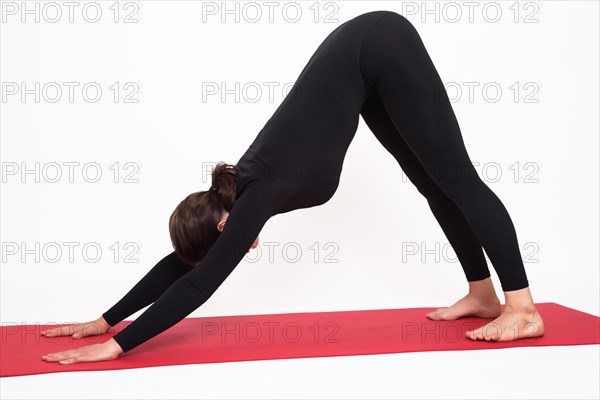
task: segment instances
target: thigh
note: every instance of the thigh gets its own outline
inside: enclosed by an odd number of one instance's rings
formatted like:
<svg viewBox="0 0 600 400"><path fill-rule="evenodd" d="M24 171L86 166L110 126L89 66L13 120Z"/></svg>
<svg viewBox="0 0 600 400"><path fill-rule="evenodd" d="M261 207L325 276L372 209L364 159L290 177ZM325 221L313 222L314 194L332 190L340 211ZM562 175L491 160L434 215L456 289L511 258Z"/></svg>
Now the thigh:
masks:
<svg viewBox="0 0 600 400"><path fill-rule="evenodd" d="M383 146L396 160L408 178L425 197L442 194L440 187L434 181L417 158L391 120L377 92L373 92L366 100L361 111L361 116L374 135Z"/></svg>
<svg viewBox="0 0 600 400"><path fill-rule="evenodd" d="M362 60L366 71L372 80L372 85L395 128L423 167L439 186L450 189L456 184L474 183L478 178L465 147L460 128L442 81L416 29L405 19L396 14L391 14L381 19L365 38L368 58Z"/></svg>

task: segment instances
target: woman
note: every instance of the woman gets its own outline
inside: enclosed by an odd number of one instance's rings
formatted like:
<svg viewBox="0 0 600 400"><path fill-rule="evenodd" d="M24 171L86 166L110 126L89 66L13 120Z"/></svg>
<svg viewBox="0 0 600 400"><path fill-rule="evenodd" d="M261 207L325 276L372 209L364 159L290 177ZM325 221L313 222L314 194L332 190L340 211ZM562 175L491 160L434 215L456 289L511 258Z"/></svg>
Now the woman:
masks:
<svg viewBox="0 0 600 400"><path fill-rule="evenodd" d="M219 163L213 172L211 189L190 194L177 207L171 216L169 226L174 252L164 258L116 304L96 321L45 331L47 337L70 334L79 337L103 333L128 316L153 303L142 315L107 342L43 356L44 360L71 363L114 359L174 325L200 306L213 294L251 248L257 247L259 231L272 216L294 210L322 205L332 197L338 186L344 157L356 131L360 114L381 143L396 159L411 181L425 198L458 257L469 284L469 293L451 306L426 314L432 320L451 320L466 316L496 318L489 324L465 333L469 339L504 341L543 335L543 323L531 296L512 221L503 204L477 175L466 151L458 124L440 78L415 28L402 16L392 11L375 11L360 15L342 24L327 36L305 66L291 90L236 165ZM488 255L499 277L506 299L503 313L491 281L482 247Z"/></svg>

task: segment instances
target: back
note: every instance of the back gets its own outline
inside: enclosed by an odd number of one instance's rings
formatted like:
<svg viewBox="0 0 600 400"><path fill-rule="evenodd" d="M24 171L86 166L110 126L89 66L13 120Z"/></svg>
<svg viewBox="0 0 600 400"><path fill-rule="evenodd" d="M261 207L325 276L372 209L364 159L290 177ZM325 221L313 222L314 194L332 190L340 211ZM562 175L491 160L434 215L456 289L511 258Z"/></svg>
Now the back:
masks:
<svg viewBox="0 0 600 400"><path fill-rule="evenodd" d="M290 91L238 162L241 172L238 184L240 194L252 179L265 179L280 187L289 198L279 213L323 204L332 197L338 186L344 158L358 126L360 111L370 89L361 73L359 63L362 39L371 25L390 11L375 11L360 15L340 25L325 38L304 67Z"/></svg>

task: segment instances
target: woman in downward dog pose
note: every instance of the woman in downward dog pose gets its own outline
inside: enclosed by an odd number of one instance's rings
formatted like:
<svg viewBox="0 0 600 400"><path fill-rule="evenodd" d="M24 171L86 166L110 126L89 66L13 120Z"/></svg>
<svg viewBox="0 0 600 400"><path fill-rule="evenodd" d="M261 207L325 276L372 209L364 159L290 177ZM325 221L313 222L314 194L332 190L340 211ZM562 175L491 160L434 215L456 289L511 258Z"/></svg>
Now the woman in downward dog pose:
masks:
<svg viewBox="0 0 600 400"><path fill-rule="evenodd" d="M322 205L333 196L338 186L344 157L357 129L360 115L380 142L395 158L410 180L424 197L457 255L469 284L469 293L449 307L426 314L432 320L451 320L466 316L496 318L491 323L465 333L469 339L506 341L543 335L543 322L533 302L512 221L504 205L476 173L465 148L459 127L443 84L416 30L406 18L392 11L373 11L358 16L340 25L327 36L306 64L291 90L235 165L218 163L212 174L212 185L209 190L190 194L176 208L170 218L169 227L174 251L163 258L119 301L95 321L44 331L45 336L72 335L77 338L102 333L144 307L153 304L133 322L107 342L42 356L47 361L57 361L63 364L114 359L173 326L206 302L235 268L249 250L257 246L260 230L271 217L294 210ZM503 312L491 281L483 250L487 253L500 280L506 298Z"/></svg>

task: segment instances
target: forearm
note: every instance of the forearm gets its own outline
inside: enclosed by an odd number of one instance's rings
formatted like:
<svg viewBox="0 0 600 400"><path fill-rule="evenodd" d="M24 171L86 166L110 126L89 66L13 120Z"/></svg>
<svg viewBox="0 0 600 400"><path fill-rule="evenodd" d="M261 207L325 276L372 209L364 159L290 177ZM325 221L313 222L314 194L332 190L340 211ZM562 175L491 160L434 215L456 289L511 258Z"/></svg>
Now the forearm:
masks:
<svg viewBox="0 0 600 400"><path fill-rule="evenodd" d="M172 252L157 263L127 294L108 310L102 314L102 318L109 326L113 326L124 319L155 301L178 279L190 271L190 268L181 262L174 252Z"/></svg>
<svg viewBox="0 0 600 400"><path fill-rule="evenodd" d="M126 352L168 329L183 319L204 303L213 294L216 289L216 287L200 292L190 285L188 280L182 278L167 289L163 295L157 300L143 313L123 330L117 333L113 338L120 346L124 352Z"/></svg>
<svg viewBox="0 0 600 400"><path fill-rule="evenodd" d="M260 232L265 223L283 204L284 198L278 188L264 183L260 186L255 182L255 186L247 187L245 193L237 200L230 213L223 231L199 264L175 282L143 313L122 331L116 334L114 338L122 348L126 352L164 331L183 319L208 300L238 265Z"/></svg>

